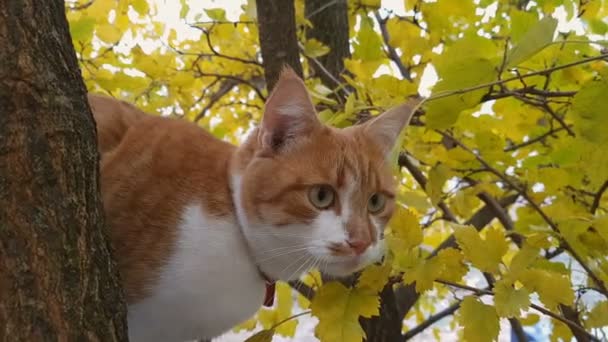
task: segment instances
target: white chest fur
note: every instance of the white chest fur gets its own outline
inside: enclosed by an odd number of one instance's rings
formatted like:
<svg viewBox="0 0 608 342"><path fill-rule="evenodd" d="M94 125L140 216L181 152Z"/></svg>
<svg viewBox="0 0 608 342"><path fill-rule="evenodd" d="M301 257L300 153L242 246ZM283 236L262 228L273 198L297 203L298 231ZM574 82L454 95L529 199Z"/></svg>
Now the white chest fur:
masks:
<svg viewBox="0 0 608 342"><path fill-rule="evenodd" d="M152 288L152 295L139 303L129 306L128 319L130 340L136 342L144 341L175 342L216 336L228 330L235 325L251 317L263 303L265 284L249 254L240 230L234 219L222 221L205 214L199 205L193 205L185 209L181 225L180 223L176 250L163 270L160 279Z"/></svg>

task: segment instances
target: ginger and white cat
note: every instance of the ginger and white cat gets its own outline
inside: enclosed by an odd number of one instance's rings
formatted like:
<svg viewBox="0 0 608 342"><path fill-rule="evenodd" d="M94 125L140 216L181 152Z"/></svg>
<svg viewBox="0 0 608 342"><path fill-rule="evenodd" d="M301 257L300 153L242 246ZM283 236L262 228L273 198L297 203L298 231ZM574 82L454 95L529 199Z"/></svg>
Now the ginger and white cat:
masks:
<svg viewBox="0 0 608 342"><path fill-rule="evenodd" d="M315 266L328 275L347 276L382 256L382 232L393 211L395 184L387 156L400 132L413 114L414 105L405 105L395 108L364 124L343 129L324 126L318 119L304 83L292 70L286 68L267 101L262 122L239 148L219 140L191 122L147 115L129 104L90 94L89 99L97 123L99 148L101 155L101 191L111 237L127 297L130 341L178 341L215 337L254 315L261 305L265 294L265 278L276 280L294 280Z"/></svg>

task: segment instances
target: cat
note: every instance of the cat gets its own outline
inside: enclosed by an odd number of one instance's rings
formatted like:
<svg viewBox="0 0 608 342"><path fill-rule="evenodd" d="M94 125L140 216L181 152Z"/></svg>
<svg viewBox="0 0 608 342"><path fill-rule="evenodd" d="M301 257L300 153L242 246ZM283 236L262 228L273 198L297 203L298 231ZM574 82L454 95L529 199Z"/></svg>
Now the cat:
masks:
<svg viewBox="0 0 608 342"><path fill-rule="evenodd" d="M409 121L415 109L413 102L394 108L363 124L343 129L337 129L321 124L304 83L290 68L285 68L266 103L261 124L251 132L240 147L221 141L194 124L186 121L149 115L127 103L98 95L89 95L89 101L97 124L100 161L100 186L111 240L127 298L130 341L181 341L218 336L253 316L264 300L267 280L294 280L315 266L330 276L347 276L382 257L382 232L394 209L395 183L388 156L399 134Z"/></svg>

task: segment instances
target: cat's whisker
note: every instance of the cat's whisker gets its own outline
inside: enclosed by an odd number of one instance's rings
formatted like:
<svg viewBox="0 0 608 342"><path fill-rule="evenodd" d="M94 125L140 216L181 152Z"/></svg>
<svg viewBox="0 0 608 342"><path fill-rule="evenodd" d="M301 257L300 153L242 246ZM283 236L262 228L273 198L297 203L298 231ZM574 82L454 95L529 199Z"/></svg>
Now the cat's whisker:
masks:
<svg viewBox="0 0 608 342"><path fill-rule="evenodd" d="M287 271L292 265L296 264L301 260L304 258L309 257L309 254L307 253L305 253L301 255L301 256L290 263L279 272L279 274L283 274L283 272ZM285 278L288 279L290 278Z"/></svg>
<svg viewBox="0 0 608 342"><path fill-rule="evenodd" d="M257 260L258 263L266 261L279 257L291 254L298 252L305 251L307 250L307 247L303 247L303 248L296 249L282 252L283 253L277 253L277 254L266 257L260 260Z"/></svg>
<svg viewBox="0 0 608 342"><path fill-rule="evenodd" d="M314 260L314 256L310 255L308 259L304 260L306 261L300 265L287 279L292 279L292 277L296 275L301 269L306 270L306 266L305 268L304 266L308 265L309 262L313 260Z"/></svg>
<svg viewBox="0 0 608 342"><path fill-rule="evenodd" d="M260 253L267 253L275 251L288 249L293 248L297 248L305 246L310 246L311 242L311 241L302 243L288 246L286 246L278 247L266 250L261 251ZM312 241L313 242L315 242L316 241Z"/></svg>

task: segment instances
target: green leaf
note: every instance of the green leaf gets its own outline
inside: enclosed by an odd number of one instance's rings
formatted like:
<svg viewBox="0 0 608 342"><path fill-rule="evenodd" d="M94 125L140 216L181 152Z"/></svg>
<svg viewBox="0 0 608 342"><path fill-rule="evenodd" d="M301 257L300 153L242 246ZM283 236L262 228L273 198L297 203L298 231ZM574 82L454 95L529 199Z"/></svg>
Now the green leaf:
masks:
<svg viewBox="0 0 608 342"><path fill-rule="evenodd" d="M499 331L499 319L494 308L492 306L481 303L475 296L467 296L462 301L458 316L459 323L464 327L463 332L464 339L468 342L480 342L493 341L497 339Z"/></svg>
<svg viewBox="0 0 608 342"><path fill-rule="evenodd" d="M441 80L433 87L433 96L454 92L454 94L436 100L431 97L427 102L426 111L426 127L433 129L446 129L456 122L461 111L478 105L483 95L487 93L487 89L481 89L458 94L455 91L487 83L495 79L495 62L485 57L470 55L478 48L471 44L462 44L461 49L469 49L473 51L456 51L454 46L444 54L438 62L437 66ZM482 40L479 44L483 46L492 46Z"/></svg>
<svg viewBox="0 0 608 342"><path fill-rule="evenodd" d="M204 9L205 12L209 18L215 21L226 21L226 13L225 9L221 8L214 8L212 9Z"/></svg>
<svg viewBox="0 0 608 342"><path fill-rule="evenodd" d="M316 57L320 57L326 54L330 51L330 48L325 45L319 41L315 39L308 39L304 44L303 48L304 50L304 54L309 57L316 58Z"/></svg>
<svg viewBox="0 0 608 342"><path fill-rule="evenodd" d="M371 17L363 16L361 22L361 27L357 34L356 39L357 41L353 44L354 52L353 56L364 61L374 61L383 57L384 55L382 48L382 42L378 34L373 27L373 21Z"/></svg>
<svg viewBox="0 0 608 342"><path fill-rule="evenodd" d="M508 68L516 66L527 60L539 52L551 43L553 40L558 21L554 18L550 16L546 16L525 33L517 45L511 49L507 55L507 61L506 65Z"/></svg>
<svg viewBox="0 0 608 342"><path fill-rule="evenodd" d="M274 334L274 330L272 329L268 329L270 330L262 330L246 339L245 342L271 342L273 338Z"/></svg>
<svg viewBox="0 0 608 342"><path fill-rule="evenodd" d="M190 10L190 8L187 1L185 0L180 0L181 7L180 12L180 18L185 19Z"/></svg>
<svg viewBox="0 0 608 342"><path fill-rule="evenodd" d="M537 12L517 10L514 6L510 13L511 21L510 25L511 27L510 37L512 43L516 43L520 41L529 28L538 23L538 16Z"/></svg>
<svg viewBox="0 0 608 342"><path fill-rule="evenodd" d="M606 101L606 94L608 94L608 81L604 79L599 80L592 80L586 83L574 97L572 110L575 115L575 130L579 132L581 136L590 141L596 143L608 142L608 136L605 131L605 128L608 123L608 104Z"/></svg>
<svg viewBox="0 0 608 342"><path fill-rule="evenodd" d="M70 23L70 32L71 36L74 41L90 41L93 32L95 28L96 21L95 18L86 16L87 17L82 17L78 20Z"/></svg>

